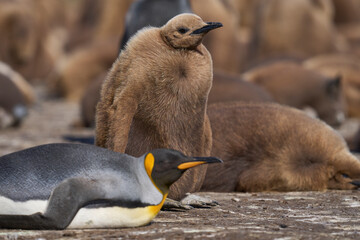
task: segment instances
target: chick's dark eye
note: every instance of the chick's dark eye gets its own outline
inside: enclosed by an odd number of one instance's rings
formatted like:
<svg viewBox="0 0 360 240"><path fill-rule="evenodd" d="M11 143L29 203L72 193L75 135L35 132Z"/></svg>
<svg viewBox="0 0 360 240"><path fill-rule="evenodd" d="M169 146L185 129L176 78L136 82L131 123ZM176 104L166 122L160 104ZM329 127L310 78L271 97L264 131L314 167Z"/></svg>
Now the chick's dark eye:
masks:
<svg viewBox="0 0 360 240"><path fill-rule="evenodd" d="M182 34L183 34L189 31L189 29L185 28L179 28L177 31Z"/></svg>
<svg viewBox="0 0 360 240"><path fill-rule="evenodd" d="M343 174L341 175L345 178L349 178L349 175L345 174Z"/></svg>

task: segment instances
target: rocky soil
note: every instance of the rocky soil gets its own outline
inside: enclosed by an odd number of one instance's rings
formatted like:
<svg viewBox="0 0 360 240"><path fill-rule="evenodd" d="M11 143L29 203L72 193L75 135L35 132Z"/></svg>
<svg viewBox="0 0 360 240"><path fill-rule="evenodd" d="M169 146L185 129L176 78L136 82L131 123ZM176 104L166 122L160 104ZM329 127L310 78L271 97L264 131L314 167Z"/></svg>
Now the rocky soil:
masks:
<svg viewBox="0 0 360 240"><path fill-rule="evenodd" d="M360 191L328 191L324 192L261 193L199 193L199 195L206 196L218 201L220 205L209 209L193 209L181 212L163 211L148 226L124 229L99 229L52 231L25 231L19 230L15 231L5 230L0 231L0 239L129 239L206 239L210 238L219 239L276 239L280 240L301 239L360 239L360 220L358 216L360 208ZM70 128L71 124L78 118L78 105L61 101L45 101L40 103L32 109L28 118L19 129L0 130L0 155L41 144L56 142L65 142L61 136L68 135L89 136L93 134L93 130Z"/></svg>

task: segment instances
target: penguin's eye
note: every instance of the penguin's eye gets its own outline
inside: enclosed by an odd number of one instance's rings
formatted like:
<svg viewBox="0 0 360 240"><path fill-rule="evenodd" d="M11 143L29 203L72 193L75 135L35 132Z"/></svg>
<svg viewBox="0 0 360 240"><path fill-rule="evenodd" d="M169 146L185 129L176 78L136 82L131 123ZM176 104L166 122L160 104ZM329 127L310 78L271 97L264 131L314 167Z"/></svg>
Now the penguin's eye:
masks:
<svg viewBox="0 0 360 240"><path fill-rule="evenodd" d="M180 28L176 30L178 31L178 32L182 34L184 34L190 30L186 28Z"/></svg>
<svg viewBox="0 0 360 240"><path fill-rule="evenodd" d="M351 178L346 174L342 174L343 177L346 178Z"/></svg>

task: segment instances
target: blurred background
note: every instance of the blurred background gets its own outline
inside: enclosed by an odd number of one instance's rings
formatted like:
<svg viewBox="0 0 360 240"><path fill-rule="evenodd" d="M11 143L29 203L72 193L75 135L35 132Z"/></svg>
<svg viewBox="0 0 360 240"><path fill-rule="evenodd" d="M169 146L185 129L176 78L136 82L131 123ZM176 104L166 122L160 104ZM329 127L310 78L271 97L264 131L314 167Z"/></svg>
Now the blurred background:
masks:
<svg viewBox="0 0 360 240"><path fill-rule="evenodd" d="M150 25L161 26L174 15L184 12L194 12L206 21L222 22L224 27L208 34L203 42L213 57L214 75L213 87L209 96L209 104L221 101L247 101L276 102L304 110L312 116L322 119L344 136L353 152L360 150L360 0L178 0L0 0L0 155L43 143L68 141L73 136L88 138L94 135L95 106L99 98L99 91L108 71L126 42L139 28Z"/></svg>

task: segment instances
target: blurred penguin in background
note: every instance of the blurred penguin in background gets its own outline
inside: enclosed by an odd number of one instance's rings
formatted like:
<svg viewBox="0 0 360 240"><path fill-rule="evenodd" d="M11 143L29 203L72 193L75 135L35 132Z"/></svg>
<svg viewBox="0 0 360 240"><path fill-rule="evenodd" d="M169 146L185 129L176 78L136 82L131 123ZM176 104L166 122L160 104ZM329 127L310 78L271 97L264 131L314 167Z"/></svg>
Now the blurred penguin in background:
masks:
<svg viewBox="0 0 360 240"><path fill-rule="evenodd" d="M165 24L173 17L179 14L184 13L191 13L191 7L188 0L138 0L133 3L128 11L126 15L125 30L121 42L120 46L120 50L122 50L129 39L132 36L139 30L147 26L159 27Z"/></svg>
<svg viewBox="0 0 360 240"><path fill-rule="evenodd" d="M290 56L302 58L306 58L318 54L333 52L343 52L348 50L348 45L344 38L338 32L333 21L334 13L334 8L331 0L295 0L291 1L283 0L256 0L252 1L240 0L238 1L243 4L237 4L240 13L247 13L241 17L243 21L243 27L247 28L250 40L248 61L251 63L262 60L280 56ZM252 2L251 4L246 2Z"/></svg>
<svg viewBox="0 0 360 240"><path fill-rule="evenodd" d="M264 88L254 83L245 80L239 75L230 74L222 71L214 71L213 80L213 84L210 93L209 92L208 104L212 103L221 102L239 101L250 102L273 102L274 100L268 91Z"/></svg>
<svg viewBox="0 0 360 240"><path fill-rule="evenodd" d="M342 78L343 86L342 91L344 95L347 106L347 116L352 117L360 118L360 92L359 88L360 80L360 58L353 55L333 54L325 54L323 55L318 55L314 57L310 58L303 62L303 66L309 70L316 71L329 78L333 78L340 75Z"/></svg>
<svg viewBox="0 0 360 240"><path fill-rule="evenodd" d="M210 21L215 18L225 26L217 31L211 32L208 37L204 40L204 44L211 54L213 61L214 70L220 70L234 74L239 74L245 67L248 46L248 42L246 40L242 39L240 34L238 34L238 28L236 20L236 15L233 10L228 8L226 2L219 0L191 0L191 5L193 12L201 17L205 21Z"/></svg>
<svg viewBox="0 0 360 240"><path fill-rule="evenodd" d="M334 127L340 126L344 122L346 114L346 106L342 90L342 82L341 77L336 75L327 77L315 71L305 68L301 65L290 61L280 61L257 67L243 74L244 79L260 86L267 90L278 103L283 104L297 108L302 109L310 108L315 111L318 117L330 125Z"/></svg>
<svg viewBox="0 0 360 240"><path fill-rule="evenodd" d="M335 23L339 24L356 23L360 23L360 1L356 0L345 0L347 1L341 0L332 0L334 7L335 12L334 17L334 19Z"/></svg>
<svg viewBox="0 0 360 240"><path fill-rule="evenodd" d="M69 101L80 101L88 86L99 76L110 68L117 56L118 44L120 38L124 30L124 23L127 10L131 4L132 0L109 0L100 2L101 7L97 21L93 27L94 29L86 42L76 43L80 38L71 43L80 47L69 46L73 49L62 57L57 63L53 71L48 78L48 82L50 91L50 95L58 97L64 97Z"/></svg>
<svg viewBox="0 0 360 240"><path fill-rule="evenodd" d="M349 0L345 1L341 0L332 0L334 5L335 14L334 21L338 30L347 41L350 46L349 49L351 49L351 53L356 54L359 58L360 54L360 0Z"/></svg>
<svg viewBox="0 0 360 240"><path fill-rule="evenodd" d="M35 95L32 88L22 76L13 70L7 65L4 63L0 62L0 125L0 129L8 127L18 127L22 122L28 113L28 108L35 100Z"/></svg>

